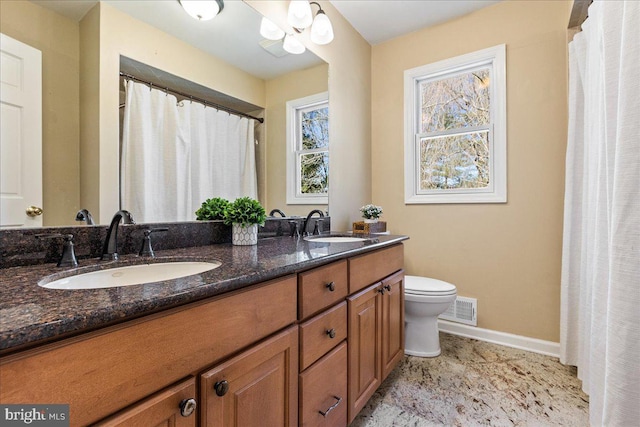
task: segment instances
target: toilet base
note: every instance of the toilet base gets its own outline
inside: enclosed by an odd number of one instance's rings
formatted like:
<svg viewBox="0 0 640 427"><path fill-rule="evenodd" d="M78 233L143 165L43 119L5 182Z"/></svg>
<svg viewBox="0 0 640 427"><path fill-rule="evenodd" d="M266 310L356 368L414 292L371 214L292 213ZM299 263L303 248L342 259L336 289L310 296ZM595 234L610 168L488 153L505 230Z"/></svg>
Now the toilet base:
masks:
<svg viewBox="0 0 640 427"><path fill-rule="evenodd" d="M441 350L439 348L437 351L433 352L421 352L405 349L405 355L428 358L435 357L439 356L441 354Z"/></svg>
<svg viewBox="0 0 640 427"><path fill-rule="evenodd" d="M420 357L438 357L441 353L441 349L439 339L439 331L436 316L422 317L419 322L410 321L405 323L405 354Z"/></svg>

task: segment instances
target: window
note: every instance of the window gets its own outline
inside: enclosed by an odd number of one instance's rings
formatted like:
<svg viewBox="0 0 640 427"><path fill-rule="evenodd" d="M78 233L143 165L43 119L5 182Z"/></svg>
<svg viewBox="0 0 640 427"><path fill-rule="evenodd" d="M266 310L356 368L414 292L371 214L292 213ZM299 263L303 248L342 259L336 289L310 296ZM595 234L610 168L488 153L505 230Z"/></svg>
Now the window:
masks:
<svg viewBox="0 0 640 427"><path fill-rule="evenodd" d="M329 153L329 126L328 117L329 113L328 92L319 94L287 102L287 144L288 148L287 159L287 204L328 204Z"/></svg>
<svg viewBox="0 0 640 427"><path fill-rule="evenodd" d="M405 71L405 204L435 203L495 203L506 202L506 102L505 44Z"/></svg>

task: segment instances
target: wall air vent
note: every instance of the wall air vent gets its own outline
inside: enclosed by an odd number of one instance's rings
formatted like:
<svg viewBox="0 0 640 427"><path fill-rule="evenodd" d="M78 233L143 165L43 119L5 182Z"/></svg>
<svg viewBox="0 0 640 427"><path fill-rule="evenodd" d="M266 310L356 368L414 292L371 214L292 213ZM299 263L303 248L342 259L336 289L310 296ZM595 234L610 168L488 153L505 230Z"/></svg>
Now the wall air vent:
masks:
<svg viewBox="0 0 640 427"><path fill-rule="evenodd" d="M477 326L477 299L473 298L463 297L458 296L456 299L444 313L439 316L439 319L441 319L461 323L474 326Z"/></svg>

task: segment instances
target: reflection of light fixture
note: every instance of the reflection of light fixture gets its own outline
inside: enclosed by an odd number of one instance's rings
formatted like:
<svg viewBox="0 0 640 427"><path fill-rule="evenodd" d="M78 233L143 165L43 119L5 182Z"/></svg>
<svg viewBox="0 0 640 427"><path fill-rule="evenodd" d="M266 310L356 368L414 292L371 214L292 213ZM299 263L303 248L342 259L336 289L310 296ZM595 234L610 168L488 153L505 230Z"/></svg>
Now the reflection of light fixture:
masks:
<svg viewBox="0 0 640 427"><path fill-rule="evenodd" d="M304 53L306 49L304 45L292 34L287 34L284 39L283 45L283 49L288 52L294 54L300 54Z"/></svg>
<svg viewBox="0 0 640 427"><path fill-rule="evenodd" d="M224 7L223 0L178 0L181 5L188 14L194 18L203 21L213 19L217 14L221 12Z"/></svg>
<svg viewBox="0 0 640 427"><path fill-rule="evenodd" d="M269 40L280 40L285 36L285 32L281 29L275 24L264 16L261 21L260 34L265 38Z"/></svg>

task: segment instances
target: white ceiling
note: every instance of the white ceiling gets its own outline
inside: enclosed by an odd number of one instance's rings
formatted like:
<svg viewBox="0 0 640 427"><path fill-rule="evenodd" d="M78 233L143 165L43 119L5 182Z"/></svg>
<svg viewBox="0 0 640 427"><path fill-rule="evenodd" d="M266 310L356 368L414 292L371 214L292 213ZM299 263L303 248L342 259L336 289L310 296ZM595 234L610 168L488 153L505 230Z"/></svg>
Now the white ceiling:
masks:
<svg viewBox="0 0 640 427"><path fill-rule="evenodd" d="M494 4L499 0L357 0L329 0L333 5L368 42L373 45L381 43L402 35L424 28L442 23Z"/></svg>
<svg viewBox="0 0 640 427"><path fill-rule="evenodd" d="M258 45L262 38L258 33L261 17L257 12L240 0L225 0L224 11L211 21L199 22L187 15L176 0L147 0L143 1L103 0L108 4L138 19L177 37L204 51L222 59L251 74L264 79L270 79L294 70L307 68L323 62L308 50L302 55L287 55L277 59ZM370 44L377 44L407 33L444 22L496 3L497 0L332 0L332 4ZM35 3L78 21L96 4L98 0L31 0Z"/></svg>

